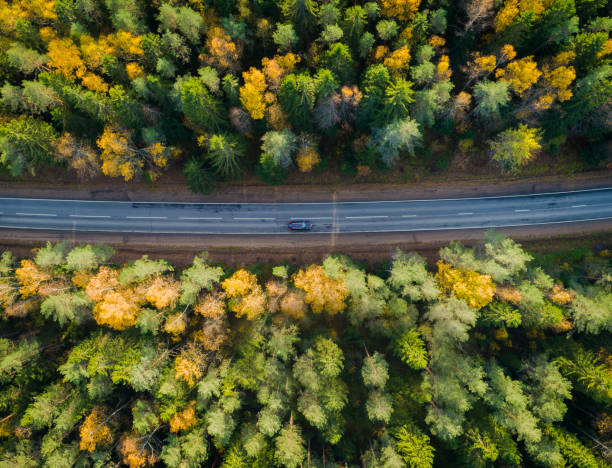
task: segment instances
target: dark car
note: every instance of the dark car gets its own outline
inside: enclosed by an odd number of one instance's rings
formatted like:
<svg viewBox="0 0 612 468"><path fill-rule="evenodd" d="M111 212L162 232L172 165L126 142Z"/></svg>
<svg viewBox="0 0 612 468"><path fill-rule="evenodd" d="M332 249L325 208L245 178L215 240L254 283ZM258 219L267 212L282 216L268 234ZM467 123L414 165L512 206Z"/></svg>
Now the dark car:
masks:
<svg viewBox="0 0 612 468"><path fill-rule="evenodd" d="M312 229L312 222L308 220L291 220L288 224L288 230L291 231L308 231Z"/></svg>

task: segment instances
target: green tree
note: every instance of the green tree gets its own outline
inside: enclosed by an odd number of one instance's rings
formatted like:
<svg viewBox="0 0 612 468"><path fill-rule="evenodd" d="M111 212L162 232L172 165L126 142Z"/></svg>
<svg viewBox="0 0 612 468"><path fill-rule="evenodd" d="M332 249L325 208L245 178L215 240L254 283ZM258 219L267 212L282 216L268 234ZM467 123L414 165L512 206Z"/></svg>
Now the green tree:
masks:
<svg viewBox="0 0 612 468"><path fill-rule="evenodd" d="M316 96L316 91L317 85L316 81L307 74L304 73L299 75L290 74L283 78L279 92L279 100L293 127L297 131L307 131L312 128L313 112Z"/></svg>
<svg viewBox="0 0 612 468"><path fill-rule="evenodd" d="M372 146L380 155L384 163L390 167L398 160L400 151L407 150L410 154L414 154L415 147L420 145L422 140L422 134L416 121L409 118L394 121L375 131L372 140Z"/></svg>
<svg viewBox="0 0 612 468"><path fill-rule="evenodd" d="M514 129L508 129L497 135L495 139L490 142L491 158L502 166L502 168L513 173L518 173L525 164L534 158L536 154L541 148L540 141L540 131L536 128L530 128L522 124Z"/></svg>
<svg viewBox="0 0 612 468"><path fill-rule="evenodd" d="M180 88L180 94L181 108L187 118L195 130L210 132L218 132L224 129L226 125L226 118L223 114L222 105L216 98L212 97L202 81L199 78L193 77L185 81Z"/></svg>
<svg viewBox="0 0 612 468"><path fill-rule="evenodd" d="M396 290L403 296L414 302L419 301L431 301L437 298L440 292L432 275L428 273L424 259L416 254L406 254L398 249L393 256L388 282L392 288Z"/></svg>
<svg viewBox="0 0 612 468"><path fill-rule="evenodd" d="M388 41L394 38L398 34L399 30L397 23L393 20L382 20L377 23L376 28L379 37L384 41Z"/></svg>
<svg viewBox="0 0 612 468"><path fill-rule="evenodd" d="M321 57L321 66L332 71L341 83L351 83L354 79L356 68L355 62L351 56L350 51L347 45L342 43L336 43L329 46L329 48L324 51Z"/></svg>
<svg viewBox="0 0 612 468"><path fill-rule="evenodd" d="M208 194L214 189L214 181L211 174L208 173L202 160L198 158L191 158L185 165L183 169L183 174L186 178L190 189L196 193Z"/></svg>
<svg viewBox="0 0 612 468"><path fill-rule="evenodd" d="M198 12L186 6L175 7L168 3L163 3L159 8L158 20L160 21L162 27L171 31L180 31L182 35L186 37L192 44L199 44L200 40L200 35L203 29L203 18Z"/></svg>
<svg viewBox="0 0 612 468"><path fill-rule="evenodd" d="M295 424L290 420L289 424L283 427L275 440L275 460L283 466L289 468L297 468L302 462L306 456L306 450L304 446L304 441L302 436L300 427Z"/></svg>
<svg viewBox="0 0 612 468"><path fill-rule="evenodd" d="M367 356L364 361L361 371L362 377L365 385L369 387L384 388L389 377L388 370L388 365L382 354L376 352L371 356Z"/></svg>
<svg viewBox="0 0 612 468"><path fill-rule="evenodd" d="M279 24L276 30L273 35L274 42L278 47L279 52L283 53L294 49L298 42L299 38L293 26L290 22L286 24Z"/></svg>
<svg viewBox="0 0 612 468"><path fill-rule="evenodd" d="M507 81L501 80L496 82L485 80L477 83L474 87L474 94L477 104L475 108L476 114L484 120L492 118L499 117L501 109L508 104L510 100L509 85Z"/></svg>
<svg viewBox="0 0 612 468"><path fill-rule="evenodd" d="M315 0L283 0L281 4L280 4L283 15L291 20L296 27L298 32L302 38L306 40L309 36L310 31L314 25L318 14L319 6Z"/></svg>
<svg viewBox="0 0 612 468"><path fill-rule="evenodd" d="M394 346L394 350L397 356L412 369L419 370L423 369L427 366L428 362L427 350L419 332L415 329L410 329L399 337L396 341Z"/></svg>
<svg viewBox="0 0 612 468"><path fill-rule="evenodd" d="M203 289L209 291L219 282L224 273L221 267L209 265L207 261L207 253L200 256L195 256L192 265L184 270L181 275L181 293L180 300L181 304L188 305L194 304L199 294Z"/></svg>
<svg viewBox="0 0 612 468"><path fill-rule="evenodd" d="M409 105L414 101L412 97L414 92L412 89L412 83L401 78L395 78L385 90L385 97L383 111L381 117L374 122L387 124L398 120L402 120L409 117Z"/></svg>
<svg viewBox="0 0 612 468"><path fill-rule="evenodd" d="M361 85L361 89L363 89L363 98L360 103L358 111L357 120L360 128L364 130L370 127L372 122L375 122L378 117L383 114L386 89L392 83L388 69L383 64L376 64L368 67L365 72Z"/></svg>
<svg viewBox="0 0 612 468"><path fill-rule="evenodd" d="M351 47L355 48L360 38L364 32L365 27L367 24L367 13L362 7L357 5L358 6L352 6L346 9L343 20L343 26L346 36Z"/></svg>
<svg viewBox="0 0 612 468"><path fill-rule="evenodd" d="M321 34L320 39L322 42L328 45L332 43L340 41L344 33L341 27L336 24L327 24Z"/></svg>
<svg viewBox="0 0 612 468"><path fill-rule="evenodd" d="M431 468L433 465L435 449L430 444L430 438L416 427L402 426L397 432L395 436L397 440L397 445L398 451L411 468Z"/></svg>
<svg viewBox="0 0 612 468"><path fill-rule="evenodd" d="M241 174L242 170L241 162L245 155L245 147L242 141L237 136L229 134L216 134L207 139L206 144L208 152L207 156L218 175L225 178L236 178Z"/></svg>
<svg viewBox="0 0 612 468"><path fill-rule="evenodd" d="M260 163L270 162L274 166L286 169L292 164L292 154L296 149L296 137L288 128L280 131L270 131L263 135L262 140Z"/></svg>
<svg viewBox="0 0 612 468"><path fill-rule="evenodd" d="M53 160L53 148L57 135L50 124L28 116L17 119L12 119L0 125L0 162L14 177L25 171L35 173L38 166L42 163L47 163Z"/></svg>
<svg viewBox="0 0 612 468"><path fill-rule="evenodd" d="M115 251L111 247L104 245L86 245L74 247L66 256L66 268L70 270L81 271L89 271L97 269L99 265L106 263L111 258Z"/></svg>

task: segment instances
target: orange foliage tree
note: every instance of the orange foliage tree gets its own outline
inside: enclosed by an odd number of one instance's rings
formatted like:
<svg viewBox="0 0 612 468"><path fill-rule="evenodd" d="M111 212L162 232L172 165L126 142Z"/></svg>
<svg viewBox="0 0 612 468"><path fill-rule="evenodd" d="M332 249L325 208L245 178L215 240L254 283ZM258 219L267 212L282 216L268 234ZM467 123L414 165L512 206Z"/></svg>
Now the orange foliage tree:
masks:
<svg viewBox="0 0 612 468"><path fill-rule="evenodd" d="M95 407L89 415L85 418L79 430L80 440L80 449L92 452L99 446L109 444L112 440L110 429L105 421L105 411L100 407Z"/></svg>
<svg viewBox="0 0 612 468"><path fill-rule="evenodd" d="M345 301L347 297L348 293L346 286L343 281L330 279L325 273L322 266L316 265L311 265L305 270L300 270L293 276L293 282L296 287L305 291L305 300L310 306L313 312L318 313L325 311L331 314L335 314L343 312L346 306Z"/></svg>

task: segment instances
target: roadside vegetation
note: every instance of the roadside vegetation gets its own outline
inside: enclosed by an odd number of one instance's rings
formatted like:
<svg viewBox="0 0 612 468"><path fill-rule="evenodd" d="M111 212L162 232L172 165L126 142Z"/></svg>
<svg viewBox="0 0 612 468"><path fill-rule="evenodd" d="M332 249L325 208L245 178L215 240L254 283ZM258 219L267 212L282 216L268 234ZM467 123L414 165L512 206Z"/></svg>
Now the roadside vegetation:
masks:
<svg viewBox="0 0 612 468"><path fill-rule="evenodd" d="M388 0L355 2L304 0L176 0L150 3L121 0L0 0L0 167L8 174L43 173L48 166L65 167L82 180L100 174L128 181L143 177L153 181L172 165L181 166L194 191L209 192L215 181L234 180L253 173L269 184L282 184L290 170L304 172L334 170L364 176L404 164L416 155L427 167L443 170L456 160L461 165L490 163L506 173L517 173L540 154L576 154L575 168L610 166L612 71L612 21L607 0L466 0L458 3L445 0Z"/></svg>
<svg viewBox="0 0 612 468"><path fill-rule="evenodd" d="M440 250L437 265L431 269L419 255L397 251L392 259L381 258L376 270L368 270L343 256L329 256L319 265L256 265L235 270L211 263L204 254L195 257L192 264L177 272L167 261L144 258L122 265L111 264L113 251L105 246L46 245L20 261L5 250L0 260L0 467L166 466L173 467L312 467L425 468L435 466L574 466L600 468L610 466L612 423L612 255L602 248L533 257L511 239L491 232L472 249L455 242Z"/></svg>

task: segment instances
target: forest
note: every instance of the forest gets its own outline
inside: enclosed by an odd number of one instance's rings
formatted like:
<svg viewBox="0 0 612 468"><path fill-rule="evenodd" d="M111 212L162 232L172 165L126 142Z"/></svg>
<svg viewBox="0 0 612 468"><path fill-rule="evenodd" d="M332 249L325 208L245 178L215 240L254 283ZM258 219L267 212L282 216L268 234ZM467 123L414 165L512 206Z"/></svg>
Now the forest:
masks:
<svg viewBox="0 0 612 468"><path fill-rule="evenodd" d="M330 255L319 265L260 264L234 269L212 263L205 252L179 272L165 260L143 257L123 265L112 263L113 250L101 245L47 244L33 251L30 258L16 259L8 250L2 253L0 264L0 467L178 467L397 468L521 466L604 468L612 463L612 252L605 247L532 255L511 239L491 231L472 248L455 242L441 249L436 264L401 250L371 268L340 255Z"/></svg>
<svg viewBox="0 0 612 468"><path fill-rule="evenodd" d="M582 168L611 167L612 101L612 21L608 0L390 0L346 2L342 0L167 0L150 2L131 0L0 0L0 168L6 177L40 173L50 166L65 168L81 180L101 174L121 180L156 180L169 166L181 167L193 191L209 192L215 181L231 181L253 173L269 184L283 183L290 171L308 172L334 169L366 177L373 171L384 171L418 155L436 169L445 169L456 154L466 162L483 159L502 173L516 174L542 152L552 155L575 153Z"/></svg>

